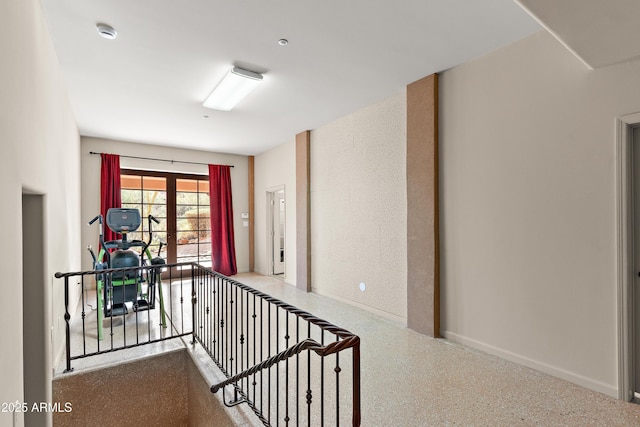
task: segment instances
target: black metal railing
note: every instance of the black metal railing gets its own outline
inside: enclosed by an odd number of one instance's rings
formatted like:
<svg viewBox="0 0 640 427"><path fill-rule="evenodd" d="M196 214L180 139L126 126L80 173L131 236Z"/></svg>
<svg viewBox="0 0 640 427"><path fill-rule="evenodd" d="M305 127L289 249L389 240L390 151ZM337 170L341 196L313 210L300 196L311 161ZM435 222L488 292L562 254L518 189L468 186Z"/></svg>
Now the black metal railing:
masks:
<svg viewBox="0 0 640 427"><path fill-rule="evenodd" d="M195 267L196 308L195 313L194 336L228 379L210 388L215 393L229 386L230 397L222 397L227 407L247 403L264 425L360 425L360 344L359 337L311 314L241 283L205 268ZM343 355L351 349L351 358ZM344 380L340 379L350 372L351 376Z"/></svg>
<svg viewBox="0 0 640 427"><path fill-rule="evenodd" d="M72 370L71 361L190 335L193 343L199 343L226 377L225 381L211 387L212 392L222 391L224 404L231 407L245 402L265 426L291 425L318 426L360 425L360 342L359 337L311 314L195 263L178 264L67 273L56 273L55 277L64 279L65 293L66 355L66 373ZM70 286L81 286L81 315L72 320L69 311ZM143 298L131 301L130 289Z"/></svg>
<svg viewBox="0 0 640 427"><path fill-rule="evenodd" d="M71 361L154 343L193 334L193 289L192 285L196 264L188 263L167 265L158 265L64 273L56 273L54 277L64 279L66 354L66 373L72 370ZM71 321L69 300L71 286L80 286L81 301L80 316Z"/></svg>

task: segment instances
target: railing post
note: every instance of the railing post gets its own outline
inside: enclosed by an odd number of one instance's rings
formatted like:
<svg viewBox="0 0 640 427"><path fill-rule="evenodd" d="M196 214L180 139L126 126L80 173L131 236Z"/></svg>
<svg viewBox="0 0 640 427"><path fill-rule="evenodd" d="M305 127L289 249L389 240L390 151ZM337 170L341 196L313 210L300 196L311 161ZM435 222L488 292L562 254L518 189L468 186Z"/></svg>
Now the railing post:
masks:
<svg viewBox="0 0 640 427"><path fill-rule="evenodd" d="M70 325L69 302L69 277L65 275L64 295L65 309L65 313L64 317L65 321L66 348L66 366L65 373L70 372L74 369L71 368L70 339Z"/></svg>
<svg viewBox="0 0 640 427"><path fill-rule="evenodd" d="M195 264L191 263L191 274L192 296L192 339L191 344L194 345L196 344L196 332L197 328L196 319L196 306L197 302L196 291L196 285Z"/></svg>
<svg viewBox="0 0 640 427"><path fill-rule="evenodd" d="M352 354L353 360L352 364L353 386L353 408L352 427L359 427L361 423L361 404L360 381L360 341L359 337L352 349Z"/></svg>

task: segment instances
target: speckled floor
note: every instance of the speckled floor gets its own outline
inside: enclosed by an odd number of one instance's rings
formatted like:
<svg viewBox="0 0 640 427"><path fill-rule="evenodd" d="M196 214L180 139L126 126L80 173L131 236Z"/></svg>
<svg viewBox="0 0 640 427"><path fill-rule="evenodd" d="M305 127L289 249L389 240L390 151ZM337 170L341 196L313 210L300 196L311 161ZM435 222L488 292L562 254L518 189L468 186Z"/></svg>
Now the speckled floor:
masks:
<svg viewBox="0 0 640 427"><path fill-rule="evenodd" d="M496 357L444 340L425 337L398 323L318 295L303 293L277 279L249 274L240 274L236 279L347 329L361 337L362 426L640 426L640 405L624 402Z"/></svg>
<svg viewBox="0 0 640 427"><path fill-rule="evenodd" d="M360 336L361 348L362 426L631 426L640 426L640 405L620 401L530 369L445 340L428 338L408 329L403 325L368 312L318 295L302 293L280 279L246 273L233 277L237 280L327 320ZM105 355L93 361L81 360L82 368L113 362L183 345L181 340L148 347L143 347Z"/></svg>

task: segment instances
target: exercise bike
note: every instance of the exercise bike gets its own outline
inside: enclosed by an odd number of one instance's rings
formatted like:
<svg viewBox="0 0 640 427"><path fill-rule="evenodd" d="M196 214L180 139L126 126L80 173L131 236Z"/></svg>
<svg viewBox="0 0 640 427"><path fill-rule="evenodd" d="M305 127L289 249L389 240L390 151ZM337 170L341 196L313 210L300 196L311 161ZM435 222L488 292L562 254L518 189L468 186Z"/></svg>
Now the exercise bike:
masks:
<svg viewBox="0 0 640 427"><path fill-rule="evenodd" d="M96 272L96 289L98 296L97 318L98 328L98 338L103 340L103 319L115 316L125 316L132 312L155 309L157 290L160 307L161 326L166 328L166 319L161 279L162 267L166 262L160 256L152 257L149 247L153 239L152 221L159 225L158 220L150 214L148 218L149 238L147 242L140 240L128 240L127 235L140 227L142 219L140 213L137 209L124 208L110 208L106 216L106 224L113 232L123 235L121 240L104 241L103 215L98 215L90 221L89 226L99 220L100 230L100 249L97 257L90 245L88 249L93 259L93 268ZM131 269L105 273L100 271L111 269L127 269ZM141 248L139 253L131 248ZM144 269L149 261L150 268Z"/></svg>

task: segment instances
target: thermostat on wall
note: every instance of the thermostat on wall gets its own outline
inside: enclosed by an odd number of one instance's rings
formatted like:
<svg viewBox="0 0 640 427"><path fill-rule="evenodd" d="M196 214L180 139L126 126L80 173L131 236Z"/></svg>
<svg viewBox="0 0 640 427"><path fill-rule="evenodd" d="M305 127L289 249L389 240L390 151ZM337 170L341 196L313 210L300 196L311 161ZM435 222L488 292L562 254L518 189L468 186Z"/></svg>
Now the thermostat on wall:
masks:
<svg viewBox="0 0 640 427"><path fill-rule="evenodd" d="M241 218L243 219L247 219L249 218L249 214L245 212L241 213Z"/></svg>

